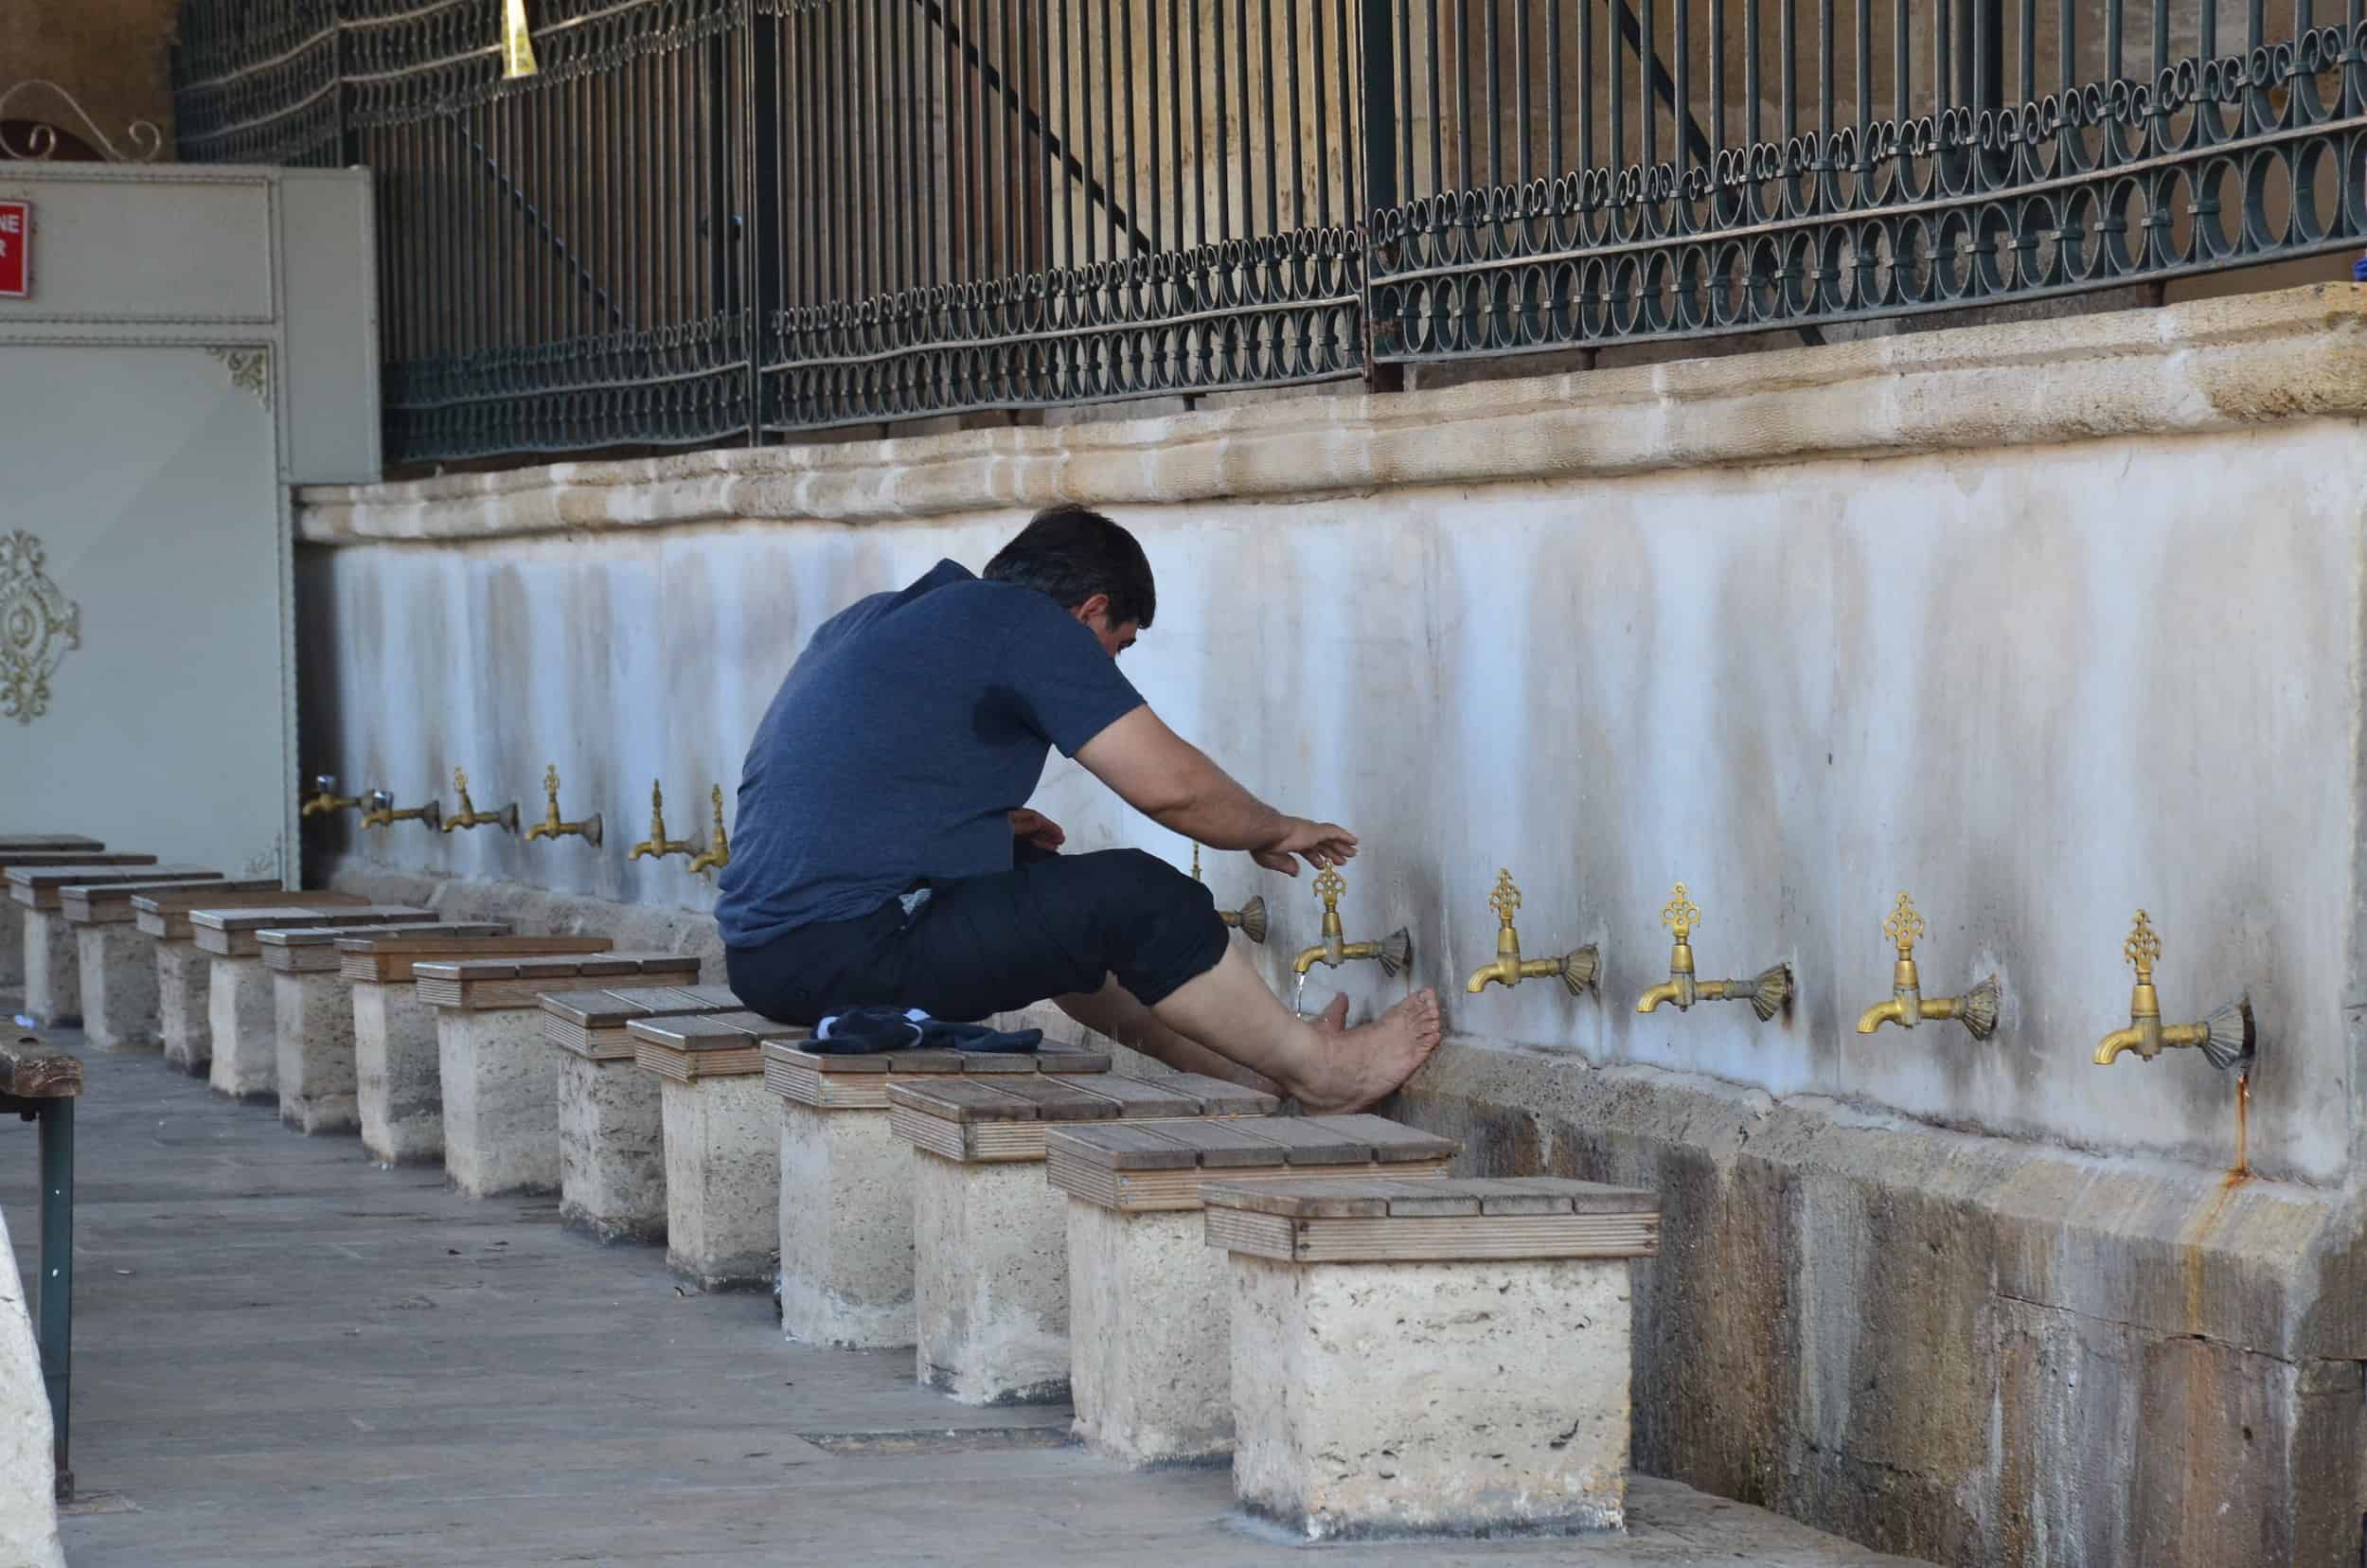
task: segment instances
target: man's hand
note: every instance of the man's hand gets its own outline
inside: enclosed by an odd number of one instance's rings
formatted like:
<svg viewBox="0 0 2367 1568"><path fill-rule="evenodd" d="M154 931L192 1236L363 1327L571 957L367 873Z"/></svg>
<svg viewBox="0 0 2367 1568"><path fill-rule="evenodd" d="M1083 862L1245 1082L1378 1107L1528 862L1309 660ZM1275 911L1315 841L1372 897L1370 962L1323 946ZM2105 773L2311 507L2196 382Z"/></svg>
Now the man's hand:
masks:
<svg viewBox="0 0 2367 1568"><path fill-rule="evenodd" d="M1338 825L1288 817L1283 833L1249 853L1260 866L1293 877L1298 874L1297 857L1301 857L1318 870L1341 864L1357 854L1358 837Z"/></svg>
<svg viewBox="0 0 2367 1568"><path fill-rule="evenodd" d="M1057 852L1065 842L1065 833L1058 824L1032 810L1019 809L1008 812L1014 837L1048 853Z"/></svg>

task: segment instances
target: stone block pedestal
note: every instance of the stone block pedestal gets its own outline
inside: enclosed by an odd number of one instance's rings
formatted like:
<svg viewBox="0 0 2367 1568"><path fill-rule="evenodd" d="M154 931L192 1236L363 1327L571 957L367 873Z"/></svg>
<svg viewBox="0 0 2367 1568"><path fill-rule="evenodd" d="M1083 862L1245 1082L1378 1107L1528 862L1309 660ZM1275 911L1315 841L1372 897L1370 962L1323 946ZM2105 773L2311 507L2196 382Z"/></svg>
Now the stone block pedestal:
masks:
<svg viewBox="0 0 2367 1568"><path fill-rule="evenodd" d="M277 1104L276 1003L274 979L259 956L215 956L211 957L207 992L207 1014L210 1043L209 1083L215 1091L250 1103Z"/></svg>
<svg viewBox="0 0 2367 1568"><path fill-rule="evenodd" d="M208 1077L211 1059L210 984L213 958L187 939L152 939L158 989L158 1012L166 1064L194 1077Z"/></svg>
<svg viewBox="0 0 2367 1568"><path fill-rule="evenodd" d="M558 1051L543 1039L539 1010L530 1007L472 1010L441 1007L436 1010L445 1167L455 1186L472 1197L558 1191L560 1176L557 1098Z"/></svg>
<svg viewBox="0 0 2367 1568"><path fill-rule="evenodd" d="M779 1181L777 1114L763 1079L765 1042L794 1043L806 1038L806 1029L775 1024L750 1011L638 1019L628 1025L639 1071L661 1082L667 1261L676 1274L704 1290L768 1289L777 1274Z"/></svg>
<svg viewBox="0 0 2367 1568"><path fill-rule="evenodd" d="M891 1131L887 1108L826 1110L784 1098L778 1130L779 1232L782 1328L788 1337L801 1343L867 1348L910 1346L915 1343L912 1149Z"/></svg>
<svg viewBox="0 0 2367 1568"><path fill-rule="evenodd" d="M779 1187L776 1097L764 1088L758 1064L757 1074L661 1082L667 1264L680 1275L705 1290L769 1290L778 1269Z"/></svg>
<svg viewBox="0 0 2367 1568"><path fill-rule="evenodd" d="M24 997L26 1013L43 1025L74 1025L81 1021L81 973L75 931L58 909L20 908L23 921Z"/></svg>
<svg viewBox="0 0 2367 1568"><path fill-rule="evenodd" d="M916 1374L919 1381L965 1403L981 1405L1059 1401L1071 1391L1065 1198L1047 1185L1040 1163L963 1163L925 1150L916 1151L913 1169L916 1345Z"/></svg>
<svg viewBox="0 0 2367 1568"><path fill-rule="evenodd" d="M1370 1114L1184 1123L1121 1123L1053 1130L1046 1134L1049 1183L1070 1198L1066 1221L1073 1396L1078 1434L1096 1452L1136 1466L1213 1461L1232 1452L1234 1438L1225 1255L1205 1244L1200 1188L1208 1182L1308 1180L1443 1179L1457 1144Z"/></svg>
<svg viewBox="0 0 2367 1568"><path fill-rule="evenodd" d="M590 1058L553 1044L559 1052L557 1090L561 1167L561 1222L603 1241L662 1241L667 1235L667 1165L663 1128L662 1080L638 1069L631 1057Z"/></svg>
<svg viewBox="0 0 2367 1568"><path fill-rule="evenodd" d="M4 896L0 896L0 989L18 990L25 985L26 954L24 934L26 908Z"/></svg>
<svg viewBox="0 0 2367 1568"><path fill-rule="evenodd" d="M355 1017L350 994L336 970L273 973L277 1097L281 1121L310 1135L358 1131Z"/></svg>
<svg viewBox="0 0 2367 1568"><path fill-rule="evenodd" d="M1621 1528L1629 1433L1629 1258L1656 1251L1659 1217L1652 1194L1537 1178L1526 1182L1240 1184L1205 1188L1208 1242L1229 1250L1235 1493L1245 1506L1311 1539L1404 1533L1472 1534Z"/></svg>
<svg viewBox="0 0 2367 1568"><path fill-rule="evenodd" d="M81 980L83 1027L90 1043L104 1049L152 1052L160 1046L162 1025L158 945L127 921L76 925L75 932Z"/></svg>
<svg viewBox="0 0 2367 1568"><path fill-rule="evenodd" d="M418 1003L414 984L356 981L350 987L357 1115L365 1150L379 1162L398 1167L440 1164L444 1156L443 1110L437 1034L434 1010Z"/></svg>

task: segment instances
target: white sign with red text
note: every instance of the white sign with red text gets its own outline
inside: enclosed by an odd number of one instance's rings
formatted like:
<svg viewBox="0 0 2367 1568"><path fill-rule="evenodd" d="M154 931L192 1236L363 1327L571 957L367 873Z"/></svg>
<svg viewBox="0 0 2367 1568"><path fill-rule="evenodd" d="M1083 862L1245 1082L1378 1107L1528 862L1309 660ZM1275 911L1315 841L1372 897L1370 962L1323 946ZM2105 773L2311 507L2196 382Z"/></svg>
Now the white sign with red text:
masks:
<svg viewBox="0 0 2367 1568"><path fill-rule="evenodd" d="M27 298L31 291L31 263L32 212L29 201L0 201L0 298Z"/></svg>

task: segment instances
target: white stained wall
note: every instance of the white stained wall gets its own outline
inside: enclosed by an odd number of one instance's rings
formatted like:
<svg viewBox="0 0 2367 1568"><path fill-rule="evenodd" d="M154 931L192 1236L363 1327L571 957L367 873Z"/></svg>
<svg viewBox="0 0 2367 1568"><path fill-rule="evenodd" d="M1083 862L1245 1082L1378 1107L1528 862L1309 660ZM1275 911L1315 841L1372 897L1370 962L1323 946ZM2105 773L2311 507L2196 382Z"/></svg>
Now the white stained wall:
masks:
<svg viewBox="0 0 2367 1568"><path fill-rule="evenodd" d="M1291 500L1119 507L1159 572L1160 615L1124 668L1173 724L1284 809L1339 819L1364 836L1342 910L1352 939L1411 927L1419 982L1441 988L1455 1034L1828 1096L1957 1126L2223 1165L2234 1153L2233 1081L2190 1052L2093 1067L2095 1040L2127 1021L2123 939L2140 905L2162 934L2162 999L2174 1023L2250 990L2266 1036L2251 1112L2255 1168L2320 1183L2341 1178L2351 1116L2342 1006L2350 917L2363 437L2350 421L2309 420L2257 430L2018 450ZM660 774L674 836L704 838L710 781L732 793L749 733L811 627L862 594L901 584L945 555L979 567L1024 515L996 508L932 523L759 524L311 552L303 588L318 767L414 801L465 765L480 809L515 797L535 817L544 761L559 762L567 813L607 812L605 849L395 829L359 846L388 864L668 905L712 900L680 861L626 863ZM1951 1025L1856 1036L1857 1014L1889 994L1891 953L1880 921L1903 888L1931 924L1919 954L1928 996L1997 971L2008 999L1999 1035L1981 1044ZM1638 1017L1634 998L1666 974L1661 908L1681 878L1705 914L1694 942L1704 979L1790 962L1800 989L1792 1013L1764 1026L1733 1003ZM1575 1001L1550 982L1466 997L1462 978L1494 953L1488 892L1500 865L1521 881L1525 952L1603 943L1603 993ZM1068 826L1075 848L1137 844L1184 864L1189 848L1058 761L1035 802ZM1276 911L1267 970L1286 989L1288 954L1318 935L1313 894L1229 855L1208 857L1220 901L1261 892ZM1315 972L1309 1007L1339 988L1376 1007L1403 989L1361 966Z"/></svg>

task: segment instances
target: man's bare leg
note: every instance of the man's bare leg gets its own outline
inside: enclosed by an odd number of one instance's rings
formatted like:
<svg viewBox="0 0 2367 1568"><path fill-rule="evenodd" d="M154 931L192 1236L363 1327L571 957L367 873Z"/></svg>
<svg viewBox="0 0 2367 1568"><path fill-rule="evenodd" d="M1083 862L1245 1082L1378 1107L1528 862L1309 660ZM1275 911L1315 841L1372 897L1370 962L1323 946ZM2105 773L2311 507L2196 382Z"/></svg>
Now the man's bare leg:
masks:
<svg viewBox="0 0 2367 1568"><path fill-rule="evenodd" d="M1361 1110L1386 1096L1416 1071L1440 1042L1440 1014L1434 990L1416 990L1372 1023L1342 1033L1324 1029L1297 1017L1272 991L1238 948L1229 946L1218 965L1188 982L1148 1010L1179 1035L1271 1079L1311 1114Z"/></svg>
<svg viewBox="0 0 2367 1568"><path fill-rule="evenodd" d="M1274 1082L1256 1071L1196 1042L1168 1026L1112 976L1098 992L1075 994L1055 998L1055 1004L1069 1017L1104 1036L1148 1055L1179 1071L1198 1073L1269 1092L1280 1092ZM1344 1026L1346 997L1337 995L1315 1023L1317 1028L1336 1033Z"/></svg>

